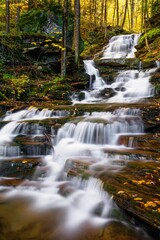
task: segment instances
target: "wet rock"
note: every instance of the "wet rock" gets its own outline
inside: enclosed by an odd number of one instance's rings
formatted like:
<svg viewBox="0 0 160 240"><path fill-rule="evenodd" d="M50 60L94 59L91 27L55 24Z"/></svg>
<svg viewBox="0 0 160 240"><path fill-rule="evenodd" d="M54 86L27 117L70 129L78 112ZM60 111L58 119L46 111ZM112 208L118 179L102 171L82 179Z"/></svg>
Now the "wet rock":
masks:
<svg viewBox="0 0 160 240"><path fill-rule="evenodd" d="M125 210L138 219L143 222L158 236L159 232L159 226L160 222L159 215L158 211L160 198L159 194L160 186L159 180L160 172L159 170L160 164L159 162L146 162L142 161L138 162L136 161L134 162L128 162L126 168L116 174L109 174L104 172L100 174L100 179L104 181L104 185L106 190L113 194L115 202L117 203L120 208Z"/></svg>
<svg viewBox="0 0 160 240"><path fill-rule="evenodd" d="M125 145L127 147L132 147L137 149L141 149L145 151L146 150L152 150L154 152L160 152L160 134L147 134L143 135L132 135L128 136L124 135L119 136L118 143L120 145Z"/></svg>
<svg viewBox="0 0 160 240"><path fill-rule="evenodd" d="M74 99L78 101L81 101L85 99L85 93L83 92L78 92L74 93Z"/></svg>
<svg viewBox="0 0 160 240"><path fill-rule="evenodd" d="M106 88L102 90L101 90L98 95L97 97L101 97L105 99L107 99L116 95L115 91L111 88Z"/></svg>
<svg viewBox="0 0 160 240"><path fill-rule="evenodd" d="M30 158L26 157L28 158L20 158L8 160L1 160L0 165L0 176L3 177L17 177L21 179L28 178L28 179L33 177L35 171L37 167L37 166L42 165L44 164L41 159L42 158Z"/></svg>
<svg viewBox="0 0 160 240"><path fill-rule="evenodd" d="M115 72L116 69L137 69L139 66L139 59L137 58L132 58L130 59L113 59L115 60L111 59L100 59L96 61L97 65L101 67L101 66L105 67L104 66L109 68L113 68Z"/></svg>

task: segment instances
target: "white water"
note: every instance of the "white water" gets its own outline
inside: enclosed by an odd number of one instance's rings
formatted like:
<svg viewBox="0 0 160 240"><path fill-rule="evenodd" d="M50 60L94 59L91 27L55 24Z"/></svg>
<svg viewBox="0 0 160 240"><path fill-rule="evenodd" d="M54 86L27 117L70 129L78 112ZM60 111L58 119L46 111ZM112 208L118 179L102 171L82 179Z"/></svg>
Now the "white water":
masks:
<svg viewBox="0 0 160 240"><path fill-rule="evenodd" d="M92 177L87 180L83 180L77 177L67 179L66 173L74 163L73 159L80 159L80 161L88 161L92 163L93 169L99 165L110 166L111 164L106 153L102 150L107 147L118 148L125 147L123 146L117 145L117 138L119 134L130 133L143 133L143 123L139 115L140 113L138 110L120 109L112 113L108 112L99 113L94 112L90 115L86 114L83 119L83 120L78 123L67 123L59 129L55 140L53 141L54 151L50 151L49 155L43 157L43 161L48 169L45 177L39 178L39 182L32 186L32 184L28 185L26 180L21 186L9 190L3 197L5 199L15 199L16 197L28 199L30 203L30 208L35 212L39 212L48 211L48 209L54 210L58 209L63 212L64 217L61 221L61 224L66 231L76 231L80 228L81 224L89 223L92 226L101 226L114 219L108 217L109 212L115 207L113 204L112 199L103 189L103 182L97 179ZM6 137L14 142L14 137L20 134L28 135L28 130L27 126L29 122L29 118L30 110L26 109L9 115L3 118L4 124L8 118L13 120L2 127L0 131L6 142ZM35 115L32 113L30 120L34 119L36 117L37 111L36 109ZM62 186L67 195L60 194ZM1 155L5 156L4 149L1 145ZM43 129L39 128L39 134L43 135ZM38 167L35 176L37 175L41 168L42 167ZM16 152L11 149L11 153L16 156ZM36 130L31 133L36 135ZM26 123L26 118L27 116L28 122ZM5 148L5 142L2 141ZM41 119L39 115L37 119ZM117 165L117 170L120 168Z"/></svg>
<svg viewBox="0 0 160 240"><path fill-rule="evenodd" d="M90 76L90 80L89 89L95 88L99 88L103 86L104 84L105 86L105 84L104 80L100 77L99 70L96 68L93 60L85 60L84 62L84 66L86 73ZM93 75L95 78L94 82L93 80Z"/></svg>
<svg viewBox="0 0 160 240"><path fill-rule="evenodd" d="M74 147L74 138L70 137L70 142L68 142L68 135L66 144L63 137L60 137L60 132L63 132L63 127L59 129L57 136L57 143L54 144L54 152L51 150L49 155L42 158L48 170L46 175L42 180L41 177L37 192L37 187L30 186L24 187L27 183L25 182L20 186L15 189L11 189L4 195L4 199L14 199L17 197L29 199L31 202L31 208L35 211L45 211L48 209L56 209L58 208L64 211L64 220L62 220L63 228L68 231L78 229L82 223L88 222L92 225L97 226L105 224L108 220L107 215L112 208L112 201L109 195L103 191L103 183L99 180L95 178L90 178L87 180L81 180L79 177L75 178L71 181L67 178L64 170L67 162L67 159L74 156L83 155L84 157L88 157L88 153L84 154L91 150L95 150L96 146L87 140L86 144L79 141L76 142ZM37 119L44 120L44 114L39 114L39 109L30 110L29 108L12 114L11 112L2 118L5 124L0 131L2 137L0 149L1 151L1 158L8 157L19 157L20 151L17 145L17 151L13 151L12 145L8 150L8 154L5 153L6 146L10 143L14 143L14 138L19 135L27 135L32 134L33 138L36 135L42 136L44 132L43 127L39 128L37 122L35 127L33 121L31 125L29 120ZM57 192L61 191L62 184L65 184L65 188L72 190L67 191L67 198ZM39 166L35 175L41 170ZM45 118L51 115L46 112ZM67 148L69 143L72 149ZM101 152L98 146L97 151ZM79 127L79 134L81 131Z"/></svg>
<svg viewBox="0 0 160 240"><path fill-rule="evenodd" d="M128 58L134 58L135 56L135 54L134 54L136 51L135 47L138 43L138 40L140 36L140 34L133 34L129 35L123 35L115 36L110 39L109 43L106 47L104 51L102 59L114 59L123 58L121 59Z"/></svg>
<svg viewBox="0 0 160 240"><path fill-rule="evenodd" d="M97 169L109 169L111 166L116 172L123 168L118 163L120 157L107 152L108 149L126 149L126 147L118 143L119 136L125 135L143 134L143 123L140 116L141 112L137 109L120 108L112 112L99 112L87 113L79 119L64 124L58 130L53 127L50 131L52 148L49 153L44 156L40 156L45 166L37 166L34 178L36 181L25 180L20 186L11 188L6 188L3 197L3 201L13 200L13 203L18 197L18 201L27 201L27 210L23 213L17 213L17 221L20 222L22 218L26 221L34 216L40 217L44 218L46 212L49 212L53 218L57 218L55 212L58 211L58 226L56 230L59 239L74 239L73 235L82 232L85 226L92 226L96 227L105 225L111 221L119 221L111 214L112 210L119 210L114 204L111 196L103 190L103 182L93 176L83 181L80 177L66 176L70 170L75 170L78 176L78 170L85 170L83 164L88 166L88 171L97 171ZM149 82L150 71L146 72L136 70L120 72L113 84L109 85L101 78L98 70L93 61L85 61L85 68L87 73L90 77L90 91L86 92L86 98L83 102L88 102L103 101L98 92L106 88L113 88L117 95L106 101L116 102L137 101L141 98L150 97L153 93L153 89ZM28 136L34 139L37 136L44 136L46 129L35 120L43 120L49 118L54 118L56 122L58 117L62 117L70 115L67 111L53 111L46 109L40 110L36 108L31 108L19 111L13 113L9 112L2 118L3 126L0 131L1 138L0 143L0 151L1 159L13 157L20 157L20 150L18 145L14 141L15 137L21 135ZM130 47L129 43L127 43L127 55L130 56L134 53ZM128 144L132 149L132 142ZM125 39L135 40L131 37ZM116 160L118 165L112 163ZM53 228L55 223L53 220ZM129 226L125 223L125 227Z"/></svg>
<svg viewBox="0 0 160 240"><path fill-rule="evenodd" d="M156 68L144 71L141 67L137 70L120 71L112 84L108 84L100 75L99 71L95 64L93 60L85 60L84 63L84 67L86 72L90 77L89 91L84 90L84 99L80 101L76 98L72 97L73 104L80 103L93 103L102 102L106 103L110 102L121 103L126 103L135 102L154 96L154 88L149 81L152 72L156 71ZM135 48L139 38L140 34L133 34L129 35L123 35L112 37L108 45L105 49L103 55L102 60L113 61L116 59L120 58L124 59L129 58L134 58ZM105 94L104 95L104 91L113 93L111 95ZM159 63L156 61L157 68Z"/></svg>
<svg viewBox="0 0 160 240"><path fill-rule="evenodd" d="M150 71L145 71L131 70L127 70L129 71L120 72L116 79L115 78L115 82L109 86L107 87L110 87L115 91L116 95L108 100L108 102L136 102L140 100L141 99L143 99L151 97L154 95L154 88L150 82L149 83L150 75Z"/></svg>
<svg viewBox="0 0 160 240"><path fill-rule="evenodd" d="M44 109L40 110L35 107L30 107L30 108L19 111L17 111L14 113L11 112L13 111L8 111L2 120L5 121L12 121L25 120L29 119L29 120L33 119L34 120L40 120L44 119L49 118L63 117L69 115L69 114L66 110L58 111L51 110L47 109Z"/></svg>

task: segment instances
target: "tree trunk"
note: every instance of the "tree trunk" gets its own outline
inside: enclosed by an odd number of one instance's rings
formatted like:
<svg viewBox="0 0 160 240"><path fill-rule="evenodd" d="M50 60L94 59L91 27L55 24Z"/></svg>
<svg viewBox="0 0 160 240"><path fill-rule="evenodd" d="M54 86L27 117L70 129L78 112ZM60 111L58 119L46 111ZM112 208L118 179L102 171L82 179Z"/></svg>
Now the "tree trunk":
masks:
<svg viewBox="0 0 160 240"><path fill-rule="evenodd" d="M20 6L17 6L16 20L16 24L17 26L20 16ZM20 0L17 0L17 4L21 3L20 2Z"/></svg>
<svg viewBox="0 0 160 240"><path fill-rule="evenodd" d="M9 0L6 0L6 33L8 34L10 31L10 4Z"/></svg>
<svg viewBox="0 0 160 240"><path fill-rule="evenodd" d="M131 0L130 4L131 18L130 23L131 21L131 29L133 29L134 25L134 12L135 4L134 0Z"/></svg>
<svg viewBox="0 0 160 240"><path fill-rule="evenodd" d="M79 63L80 47L80 0L75 0L74 13L74 39L73 43L75 52L75 62L77 65L77 67L79 67Z"/></svg>
<svg viewBox="0 0 160 240"><path fill-rule="evenodd" d="M126 16L128 5L128 0L126 0L125 7L123 20L122 25L122 30L124 28L125 20L126 20Z"/></svg>
<svg viewBox="0 0 160 240"><path fill-rule="evenodd" d="M117 21L116 25L119 26L119 0L116 0L116 9Z"/></svg>
<svg viewBox="0 0 160 240"><path fill-rule="evenodd" d="M108 0L105 0L105 5L104 9L105 7L104 12L104 19L105 33L105 38L107 35L107 31L108 17L108 11L107 6Z"/></svg>
<svg viewBox="0 0 160 240"><path fill-rule="evenodd" d="M64 78L66 77L66 55L67 41L67 37L68 21L68 0L64 0L63 15L63 31L62 35L63 35L61 55L61 77Z"/></svg>
<svg viewBox="0 0 160 240"><path fill-rule="evenodd" d="M141 33L143 31L144 17L144 0L141 0Z"/></svg>

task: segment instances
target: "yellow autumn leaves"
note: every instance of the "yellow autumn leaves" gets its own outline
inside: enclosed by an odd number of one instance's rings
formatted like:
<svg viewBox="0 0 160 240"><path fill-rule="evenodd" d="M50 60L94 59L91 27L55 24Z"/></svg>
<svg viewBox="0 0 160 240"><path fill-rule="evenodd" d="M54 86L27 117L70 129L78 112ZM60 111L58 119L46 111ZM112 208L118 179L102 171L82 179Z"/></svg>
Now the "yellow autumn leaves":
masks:
<svg viewBox="0 0 160 240"><path fill-rule="evenodd" d="M50 46L63 50L65 50L65 48L63 48L60 44L52 43L51 44L52 40L51 39L47 39L44 41L45 43L44 47L45 46L46 47ZM31 44L36 46L42 43L42 42L36 43L38 42L31 42ZM60 42L63 40L61 39L58 41Z"/></svg>
<svg viewBox="0 0 160 240"><path fill-rule="evenodd" d="M156 200L152 201L149 201L143 202L143 198L141 197L139 197L135 195L132 195L137 197L132 198L134 199L133 200L140 203L142 207L143 205L144 207L150 209L148 208L152 209L150 208L156 208L158 206L160 206L160 201ZM125 196L129 194L126 194L126 192L122 190L121 190L116 193L119 195L125 195ZM159 213L160 213L160 207L157 208L158 209L155 209L153 210Z"/></svg>
<svg viewBox="0 0 160 240"><path fill-rule="evenodd" d="M144 184L149 185L153 184L154 186L154 182L150 180L146 181L147 180L132 180L132 182L137 184L140 185Z"/></svg>

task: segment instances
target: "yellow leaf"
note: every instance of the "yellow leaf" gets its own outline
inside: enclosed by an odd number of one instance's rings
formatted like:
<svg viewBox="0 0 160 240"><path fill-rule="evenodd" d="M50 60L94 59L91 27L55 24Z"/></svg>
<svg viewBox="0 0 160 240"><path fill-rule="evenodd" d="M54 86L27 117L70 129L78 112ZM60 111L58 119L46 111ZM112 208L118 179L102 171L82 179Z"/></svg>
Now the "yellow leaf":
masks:
<svg viewBox="0 0 160 240"><path fill-rule="evenodd" d="M133 183L137 183L139 181L136 180L132 180Z"/></svg>
<svg viewBox="0 0 160 240"><path fill-rule="evenodd" d="M153 201L156 203L159 205L160 205L160 201Z"/></svg>
<svg viewBox="0 0 160 240"><path fill-rule="evenodd" d="M151 181L147 181L146 184L148 185L153 184L155 183Z"/></svg>
<svg viewBox="0 0 160 240"><path fill-rule="evenodd" d="M141 180L137 182L140 186L142 184L146 182L143 180Z"/></svg>
<svg viewBox="0 0 160 240"><path fill-rule="evenodd" d="M124 182L123 185L127 185L128 183L129 182Z"/></svg>
<svg viewBox="0 0 160 240"><path fill-rule="evenodd" d="M25 160L23 160L22 163L27 163L27 161Z"/></svg>
<svg viewBox="0 0 160 240"><path fill-rule="evenodd" d="M133 199L136 201L140 201L144 199L143 198L137 197Z"/></svg>
<svg viewBox="0 0 160 240"><path fill-rule="evenodd" d="M147 203L143 205L147 208L148 207L156 207L157 205L157 204L151 201L147 201Z"/></svg>
<svg viewBox="0 0 160 240"><path fill-rule="evenodd" d="M119 190L117 194L124 194L124 191L121 190L120 192Z"/></svg>
<svg viewBox="0 0 160 240"><path fill-rule="evenodd" d="M160 208L159 208L157 210L160 214Z"/></svg>

